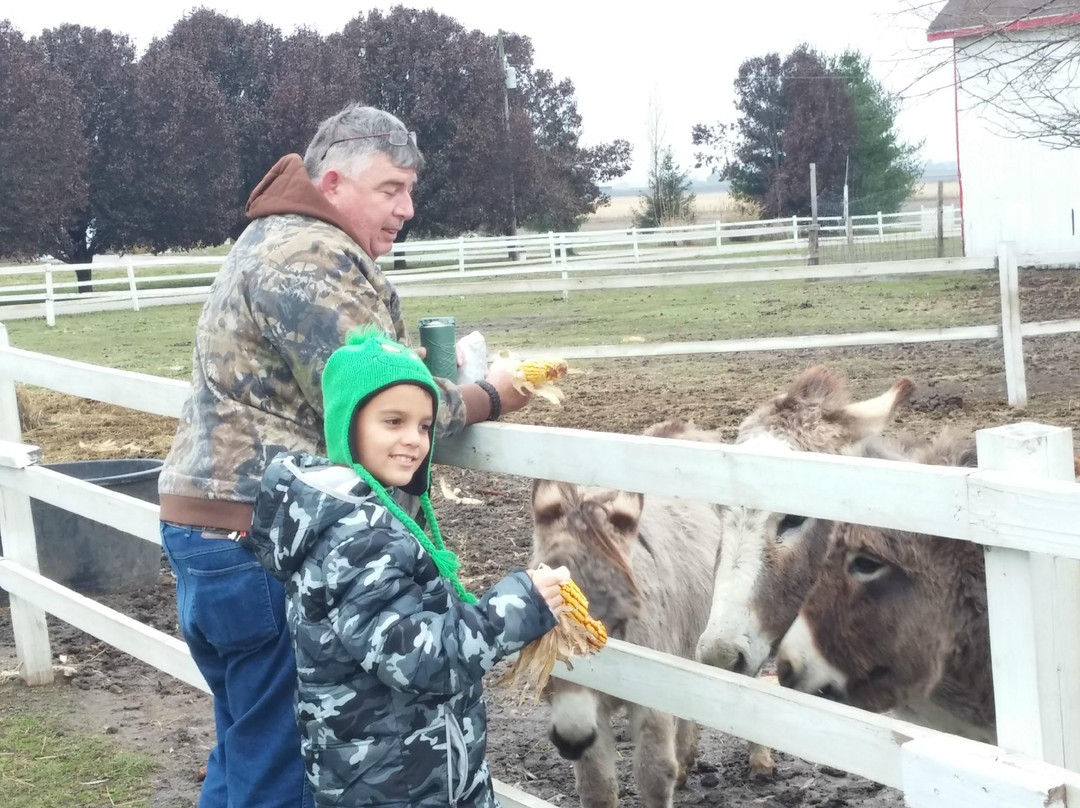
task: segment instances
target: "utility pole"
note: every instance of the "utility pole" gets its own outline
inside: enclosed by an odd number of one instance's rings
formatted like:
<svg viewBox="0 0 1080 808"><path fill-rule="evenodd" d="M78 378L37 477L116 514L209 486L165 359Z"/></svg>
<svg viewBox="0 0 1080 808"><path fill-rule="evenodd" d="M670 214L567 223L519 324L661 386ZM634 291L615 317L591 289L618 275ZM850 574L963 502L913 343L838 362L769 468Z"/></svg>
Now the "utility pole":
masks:
<svg viewBox="0 0 1080 808"><path fill-rule="evenodd" d="M811 217L811 223L808 235L808 246L809 252L808 265L819 265L819 237L816 168L816 163L810 163Z"/></svg>
<svg viewBox="0 0 1080 808"><path fill-rule="evenodd" d="M509 99L508 90L517 88L517 79L516 70L507 64L503 43L503 33L500 28L497 37L497 44L500 69L503 78L504 116L507 144L507 159L511 224L509 236L517 236L516 203L513 170L513 153L510 122ZM516 249L512 254L512 258L516 258Z"/></svg>
<svg viewBox="0 0 1080 808"><path fill-rule="evenodd" d="M843 195L843 212L845 224L846 237L847 245L850 251L853 245L853 229L849 206L849 173L850 157L847 155L845 165L845 175Z"/></svg>

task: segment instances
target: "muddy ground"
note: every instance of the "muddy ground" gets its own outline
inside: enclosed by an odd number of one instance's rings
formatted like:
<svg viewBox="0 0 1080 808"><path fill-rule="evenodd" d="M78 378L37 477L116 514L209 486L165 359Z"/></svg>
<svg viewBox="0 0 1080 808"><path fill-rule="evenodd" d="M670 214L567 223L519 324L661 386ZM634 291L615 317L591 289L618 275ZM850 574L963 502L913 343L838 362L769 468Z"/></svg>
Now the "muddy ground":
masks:
<svg viewBox="0 0 1080 808"><path fill-rule="evenodd" d="M566 381L567 403L558 411L541 402L508 420L633 434L666 417L691 418L732 438L741 419L756 405L782 389L803 368L822 361L845 374L858 397L877 395L905 374L918 383L911 406L899 415L896 430L924 432L948 426L968 430L1026 420L1080 428L1080 337L1067 335L1025 340L1029 405L1021 411L1006 406L1000 343L990 341L676 359L627 360L582 366L589 372ZM29 689L16 682L0 685L0 699L62 708L72 729L111 733L120 743L151 753L161 765L154 782L153 806L191 806L198 800L198 771L213 741L211 706L207 696L50 617L53 654L77 669L75 677L48 688ZM775 776L750 778L744 741L707 730L703 733L700 760L675 804L723 806L901 806L898 792L838 771L780 755ZM476 591L529 560L531 532L527 480L437 466L434 500L447 541L463 556L466 584ZM163 456L171 439L173 422L54 394L30 392L26 401L33 414L25 439L43 446L47 461L108 456ZM490 758L495 776L559 805L577 805L570 764L559 758L545 736L545 707L518 703L494 688L490 692ZM1080 272L1028 273L1021 293L1025 321L1080 317ZM100 601L160 630L177 633L172 579L165 567L157 585L142 591L101 597ZM631 773L631 747L624 724L619 727L620 773L625 807L640 805ZM16 667L9 612L0 609L0 671ZM484 504L465 506L447 502L438 494L440 477Z"/></svg>

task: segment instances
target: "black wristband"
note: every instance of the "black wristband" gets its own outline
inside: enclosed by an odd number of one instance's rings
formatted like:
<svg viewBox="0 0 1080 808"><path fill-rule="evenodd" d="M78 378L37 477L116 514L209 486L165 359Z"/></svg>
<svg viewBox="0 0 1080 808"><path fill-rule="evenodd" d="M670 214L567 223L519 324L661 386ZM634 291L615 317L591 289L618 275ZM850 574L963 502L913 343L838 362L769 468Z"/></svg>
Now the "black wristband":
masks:
<svg viewBox="0 0 1080 808"><path fill-rule="evenodd" d="M490 411L487 420L492 421L498 420L501 414L501 399L495 387L488 381L482 379L475 382L488 396L490 401Z"/></svg>

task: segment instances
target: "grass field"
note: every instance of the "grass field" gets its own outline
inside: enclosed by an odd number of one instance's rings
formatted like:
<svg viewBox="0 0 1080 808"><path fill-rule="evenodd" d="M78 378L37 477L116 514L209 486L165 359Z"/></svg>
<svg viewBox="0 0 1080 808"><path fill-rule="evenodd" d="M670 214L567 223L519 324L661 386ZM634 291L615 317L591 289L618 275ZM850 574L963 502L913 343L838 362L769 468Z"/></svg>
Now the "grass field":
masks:
<svg viewBox="0 0 1080 808"><path fill-rule="evenodd" d="M491 351L507 348L611 344L633 337L653 342L939 327L994 322L998 307L996 277L991 273L953 273L940 275L889 277L868 281L797 281L572 293L566 302L557 294L534 295L410 298L403 303L414 345L418 318L435 315L456 316L459 336L477 328L485 334ZM140 312L108 312L58 317L54 329L35 319L7 323L10 341L16 347L119 368L175 378L189 378L193 330L201 307L196 304L147 309Z"/></svg>

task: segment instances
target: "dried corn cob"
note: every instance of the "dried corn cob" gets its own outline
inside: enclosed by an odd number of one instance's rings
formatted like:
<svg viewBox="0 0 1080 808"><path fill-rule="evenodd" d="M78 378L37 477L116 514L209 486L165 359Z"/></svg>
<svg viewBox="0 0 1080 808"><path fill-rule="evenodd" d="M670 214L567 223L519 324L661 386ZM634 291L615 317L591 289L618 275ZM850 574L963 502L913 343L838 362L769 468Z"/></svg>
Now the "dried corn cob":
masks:
<svg viewBox="0 0 1080 808"><path fill-rule="evenodd" d="M557 380L565 376L568 371L568 365L566 361L561 359L534 359L522 362L518 369L525 381L534 384L540 384Z"/></svg>
<svg viewBox="0 0 1080 808"><path fill-rule="evenodd" d="M571 580L560 587L564 603L571 608L567 613L585 628L589 635L587 638L590 644L599 649L603 647L607 640L607 632L602 622L591 617L588 612L589 603L576 583Z"/></svg>
<svg viewBox="0 0 1080 808"><path fill-rule="evenodd" d="M557 406L561 405L564 395L554 382L575 371L570 369L566 360L553 358L522 360L507 351L501 351L491 367L502 369L511 374L513 386L520 392L533 394L544 399Z"/></svg>
<svg viewBox="0 0 1080 808"><path fill-rule="evenodd" d="M518 658L499 681L500 685L511 686L519 682L523 683L522 698L531 688L538 699L544 688L556 661L563 661L571 668L570 657L592 654L606 644L607 632L602 622L590 616L588 612L588 600L573 580L568 580L560 589L564 604L569 608L561 613L555 628L523 649Z"/></svg>

